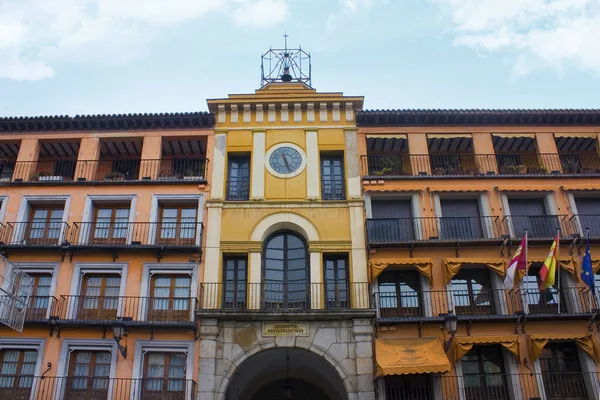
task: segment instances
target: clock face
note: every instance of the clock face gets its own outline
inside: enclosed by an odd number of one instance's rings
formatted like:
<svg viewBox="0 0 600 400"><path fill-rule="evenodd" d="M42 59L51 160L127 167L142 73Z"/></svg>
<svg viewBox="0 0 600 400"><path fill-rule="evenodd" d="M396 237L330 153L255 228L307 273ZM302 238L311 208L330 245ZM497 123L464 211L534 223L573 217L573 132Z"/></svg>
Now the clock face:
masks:
<svg viewBox="0 0 600 400"><path fill-rule="evenodd" d="M303 163L303 158L299 151L289 146L282 146L274 149L269 158L269 164L274 171L280 174L285 175L293 174L295 172L299 170Z"/></svg>

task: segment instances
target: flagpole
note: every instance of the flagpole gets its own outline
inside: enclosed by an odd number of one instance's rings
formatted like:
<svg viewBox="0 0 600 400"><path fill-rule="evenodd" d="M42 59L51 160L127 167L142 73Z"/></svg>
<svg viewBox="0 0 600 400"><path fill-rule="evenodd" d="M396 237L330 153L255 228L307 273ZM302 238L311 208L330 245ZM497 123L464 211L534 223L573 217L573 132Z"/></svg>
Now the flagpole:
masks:
<svg viewBox="0 0 600 400"><path fill-rule="evenodd" d="M560 228L557 228L557 237L556 235L557 240L553 255L556 261L555 264L555 273L558 274L558 314L562 313L561 312L561 278L560 263L558 257L559 253L560 239Z"/></svg>
<svg viewBox="0 0 600 400"><path fill-rule="evenodd" d="M529 314L528 305L529 283L529 279L527 278L529 270L528 251L528 229L525 229L525 240L526 262L525 277L524 277L526 284L524 299L524 312L526 309Z"/></svg>
<svg viewBox="0 0 600 400"><path fill-rule="evenodd" d="M594 307L593 306L593 300L595 296L594 290L590 290L592 289L588 286L588 291L590 292L589 299L589 308L590 312ZM586 228L586 253L584 257L584 258L587 257L587 251L589 247L589 228ZM582 262L582 266L583 268L583 264Z"/></svg>

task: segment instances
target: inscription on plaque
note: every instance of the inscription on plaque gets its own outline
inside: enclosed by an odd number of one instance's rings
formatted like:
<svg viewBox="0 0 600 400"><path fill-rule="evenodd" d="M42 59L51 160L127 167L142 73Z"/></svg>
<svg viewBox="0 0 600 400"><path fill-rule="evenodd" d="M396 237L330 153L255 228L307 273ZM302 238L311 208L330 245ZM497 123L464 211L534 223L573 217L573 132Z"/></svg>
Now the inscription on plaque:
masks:
<svg viewBox="0 0 600 400"><path fill-rule="evenodd" d="M263 322L262 329L262 336L309 336L309 324L305 322Z"/></svg>

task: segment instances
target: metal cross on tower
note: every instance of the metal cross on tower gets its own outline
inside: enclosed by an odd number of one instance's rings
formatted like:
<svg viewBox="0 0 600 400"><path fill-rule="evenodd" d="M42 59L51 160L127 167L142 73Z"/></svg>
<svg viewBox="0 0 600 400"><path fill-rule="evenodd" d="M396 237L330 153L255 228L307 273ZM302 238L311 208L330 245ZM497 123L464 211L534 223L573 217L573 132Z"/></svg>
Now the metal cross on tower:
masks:
<svg viewBox="0 0 600 400"><path fill-rule="evenodd" d="M304 51L300 46L296 49L288 49L288 40L289 36L286 31L283 36L284 38L284 49L274 49L272 48L261 56L261 87L273 82L301 82L311 87L311 58L310 54Z"/></svg>

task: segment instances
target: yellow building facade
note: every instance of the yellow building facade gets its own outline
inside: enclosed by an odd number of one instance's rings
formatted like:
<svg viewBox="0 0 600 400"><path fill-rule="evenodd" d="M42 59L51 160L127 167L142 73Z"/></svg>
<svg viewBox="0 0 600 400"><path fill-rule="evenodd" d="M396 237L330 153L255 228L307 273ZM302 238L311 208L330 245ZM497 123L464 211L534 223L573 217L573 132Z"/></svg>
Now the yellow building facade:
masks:
<svg viewBox="0 0 600 400"><path fill-rule="evenodd" d="M365 251L363 205L359 176L358 149L355 110L362 108L362 97L346 97L339 93L320 93L301 83L274 82L249 95L231 95L227 98L207 101L216 118L211 195L207 203L207 221L211 227L207 233L202 308L199 312L201 329L201 357L198 395L200 399L246 399L279 397L287 384L299 399L309 396L316 399L374 398L371 318L374 314L371 308Z"/></svg>

